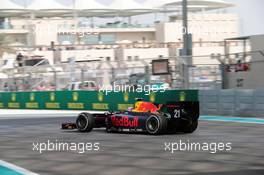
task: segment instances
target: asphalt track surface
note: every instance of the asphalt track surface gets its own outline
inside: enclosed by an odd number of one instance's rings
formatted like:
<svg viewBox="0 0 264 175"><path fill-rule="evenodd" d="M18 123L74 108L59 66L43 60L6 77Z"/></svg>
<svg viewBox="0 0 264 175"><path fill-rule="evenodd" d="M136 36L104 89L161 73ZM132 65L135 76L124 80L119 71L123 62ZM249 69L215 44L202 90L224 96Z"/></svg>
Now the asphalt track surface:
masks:
<svg viewBox="0 0 264 175"><path fill-rule="evenodd" d="M144 175L149 174L153 175L158 174L170 175L174 174L201 175L264 175L264 125L262 124L215 121L200 121L198 130L192 134L178 134L157 136L153 136L141 134L113 134L105 133L104 129L96 129L90 133L80 133L73 131L60 131L60 125L62 121L75 121L74 116L69 114L61 114L56 118L50 116L51 114L42 115L37 118L14 118L8 119L6 113L4 118L0 119L0 159L42 175L86 175L90 174L115 175ZM33 150L33 142L47 142L48 140L53 142L82 143L100 143L100 151L89 151L83 154L72 151L56 151L40 153ZM225 143L232 142L232 151L220 151L214 154L207 151L176 151L173 153L165 149L164 143L179 143L180 141L185 143L189 142L194 143L217 143L221 142Z"/></svg>

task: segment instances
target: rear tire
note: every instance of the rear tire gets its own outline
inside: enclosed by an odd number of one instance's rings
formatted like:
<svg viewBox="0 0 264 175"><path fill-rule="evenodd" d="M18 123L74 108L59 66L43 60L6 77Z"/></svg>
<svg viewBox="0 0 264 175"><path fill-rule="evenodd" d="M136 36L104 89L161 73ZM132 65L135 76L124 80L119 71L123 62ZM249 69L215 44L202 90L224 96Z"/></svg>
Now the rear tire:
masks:
<svg viewBox="0 0 264 175"><path fill-rule="evenodd" d="M198 127L198 120L191 120L189 125L188 123L188 126L185 127L184 130L185 133L193 133Z"/></svg>
<svg viewBox="0 0 264 175"><path fill-rule="evenodd" d="M95 123L93 115L88 113L83 113L79 114L76 120L76 124L77 128L80 132L91 132L94 126L94 122Z"/></svg>
<svg viewBox="0 0 264 175"><path fill-rule="evenodd" d="M153 114L149 116L146 121L146 130L149 134L153 135L157 135L165 133L167 129L167 120L164 116L160 115L157 115Z"/></svg>

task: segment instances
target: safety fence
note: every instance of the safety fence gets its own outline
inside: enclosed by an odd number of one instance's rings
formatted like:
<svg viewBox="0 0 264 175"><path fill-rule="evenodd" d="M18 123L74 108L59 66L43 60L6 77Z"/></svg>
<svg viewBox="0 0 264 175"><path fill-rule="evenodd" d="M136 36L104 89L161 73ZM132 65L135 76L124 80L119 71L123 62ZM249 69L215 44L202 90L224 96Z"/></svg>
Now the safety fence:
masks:
<svg viewBox="0 0 264 175"><path fill-rule="evenodd" d="M71 61L63 63L58 63L54 65L49 64L41 61L48 61L44 59L36 64L32 65L26 65L19 67L16 65L15 60L6 60L6 63L2 66L0 62L0 91L8 92L29 91L78 90L90 90L99 89L99 87L104 85L109 86L114 84L125 85L133 85L142 84L146 85L161 84L167 84L172 89L213 89L222 87L222 73L218 61L209 64L207 60L212 60L211 55L205 56L197 56L192 58L196 63L199 60L204 60L202 64L194 64L187 66L186 59L188 58L176 56L169 57L165 56L161 57L145 58L138 58L133 56L127 56L125 60L111 60L107 61L101 60L93 60L85 62L81 61ZM157 60L168 60L168 65L163 63L163 67L156 67L156 69L162 70L166 70L166 72L161 74L154 74L152 61L156 61Z"/></svg>
<svg viewBox="0 0 264 175"><path fill-rule="evenodd" d="M264 89L246 90L227 89L229 90L203 90L199 91L200 113L203 114L207 114L231 116L264 117Z"/></svg>
<svg viewBox="0 0 264 175"><path fill-rule="evenodd" d="M198 91L194 90L169 90L164 92L152 92L149 94L142 92L112 92L106 93L102 91L57 91L35 92L4 92L0 93L0 108L5 109L39 109L62 110L104 110L102 111L111 110L124 110L128 108L133 106L136 99L141 98L146 101L149 101L155 103L160 103L164 104L169 102L186 101L198 101Z"/></svg>

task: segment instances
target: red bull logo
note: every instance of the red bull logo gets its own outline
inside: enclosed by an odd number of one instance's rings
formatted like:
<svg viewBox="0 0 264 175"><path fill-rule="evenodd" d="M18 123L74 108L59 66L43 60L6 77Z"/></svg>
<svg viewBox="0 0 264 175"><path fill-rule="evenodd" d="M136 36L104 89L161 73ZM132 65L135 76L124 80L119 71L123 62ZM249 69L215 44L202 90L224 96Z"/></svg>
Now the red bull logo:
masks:
<svg viewBox="0 0 264 175"><path fill-rule="evenodd" d="M127 116L123 116L120 118L115 117L117 116L111 116L111 120L113 125L117 127L138 127L139 125L138 121L138 117L134 117L133 119L129 119L129 117Z"/></svg>

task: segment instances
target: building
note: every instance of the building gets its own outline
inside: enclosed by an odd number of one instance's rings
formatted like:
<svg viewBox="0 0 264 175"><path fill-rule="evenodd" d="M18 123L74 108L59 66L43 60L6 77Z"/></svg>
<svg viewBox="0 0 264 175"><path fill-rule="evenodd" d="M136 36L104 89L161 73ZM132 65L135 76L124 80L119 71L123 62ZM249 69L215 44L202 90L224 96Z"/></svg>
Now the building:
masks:
<svg viewBox="0 0 264 175"><path fill-rule="evenodd" d="M236 55L236 58L230 60L234 60L235 61L230 63L231 70L225 71L224 89L225 88L229 88L234 89L232 88L241 89L248 89L263 88L264 86L264 74L263 70L264 64L264 35L253 35L255 36L250 36L238 37L226 39L226 40L239 41L245 44L244 48L245 47L247 47L248 46L244 43L250 43L251 49L250 48L251 52L247 52L248 49L246 48L241 52Z"/></svg>
<svg viewBox="0 0 264 175"><path fill-rule="evenodd" d="M20 48L19 51L24 50L26 55L41 55L48 59L51 65L57 65L63 63L68 63L73 57L76 62L89 62L98 60L107 62L112 61L111 66L104 64L99 68L109 69L120 66L115 62L120 62L124 65L132 67L143 66L149 64L152 59L172 58L175 59L172 64L174 68L179 62L178 58L182 47L182 35L184 31L182 27L181 12L181 1L168 0L164 3L154 3L150 0L143 4L139 4L132 0L115 0L108 6L103 5L93 0L76 0L74 4L61 4L53 0L43 1L39 0L29 1L23 5L16 4L12 1L8 0L4 0L3 4L0 8L0 33L10 37L14 42L13 47ZM193 64L196 66L202 65L207 66L215 65L216 67L221 63L216 59L212 59L212 55L225 54L224 39L238 36L238 17L234 14L206 12L210 10L220 9L229 7L234 5L220 0L189 0L189 27L193 37ZM146 14L163 14L170 17L161 21L156 21L150 25L138 24L132 20L133 16ZM237 42L232 40L233 47L229 49L230 53L236 52L243 47ZM95 22L95 17L107 18L112 17L112 21L99 24ZM3 59L10 59L10 55L6 55ZM107 74L103 73L102 77Z"/></svg>

